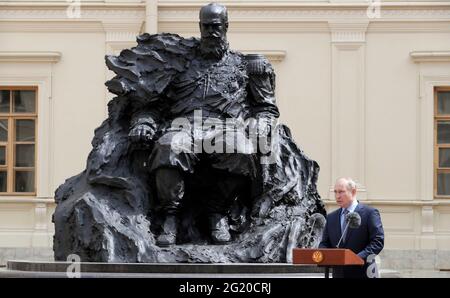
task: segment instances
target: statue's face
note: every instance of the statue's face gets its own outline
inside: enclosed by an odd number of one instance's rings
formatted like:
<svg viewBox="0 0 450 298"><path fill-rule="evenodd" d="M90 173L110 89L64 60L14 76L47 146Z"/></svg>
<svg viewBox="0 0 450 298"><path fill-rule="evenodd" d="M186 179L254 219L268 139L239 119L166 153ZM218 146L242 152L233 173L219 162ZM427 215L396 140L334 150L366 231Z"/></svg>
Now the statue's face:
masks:
<svg viewBox="0 0 450 298"><path fill-rule="evenodd" d="M202 39L207 38L205 39L215 38L219 38L222 40L226 40L227 24L220 20L215 19L217 20L204 20L200 22L200 26L201 36Z"/></svg>
<svg viewBox="0 0 450 298"><path fill-rule="evenodd" d="M200 12L200 23L199 23L201 34L201 40L200 47L202 55L206 58L220 59L225 53L228 47L228 44L226 40L226 34L228 27L228 19L226 9L222 5L211 4L203 7Z"/></svg>
<svg viewBox="0 0 450 298"><path fill-rule="evenodd" d="M201 8L199 16L200 20L200 27L201 35L202 39L216 38L226 39L226 34L228 26L228 20L227 11L225 7L219 4L211 3Z"/></svg>

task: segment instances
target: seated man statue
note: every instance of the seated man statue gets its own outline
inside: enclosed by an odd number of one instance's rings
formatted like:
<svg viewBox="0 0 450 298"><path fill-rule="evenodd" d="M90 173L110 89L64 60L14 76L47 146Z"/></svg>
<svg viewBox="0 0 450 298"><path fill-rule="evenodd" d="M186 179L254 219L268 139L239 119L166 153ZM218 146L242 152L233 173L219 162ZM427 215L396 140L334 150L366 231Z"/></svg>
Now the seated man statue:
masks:
<svg viewBox="0 0 450 298"><path fill-rule="evenodd" d="M137 37L137 46L123 51L117 56L106 56L106 65L117 75L105 83L109 91L117 96L108 103L109 117L96 129L85 171L69 179L57 189L55 196L57 206L53 219L55 223L54 251L56 260L65 260L69 254L78 254L83 261L112 262L284 262L293 247L308 245L310 232L308 218L314 213L326 213L316 189L319 166L297 147L287 127L277 122L279 112L275 102L275 74L271 65L264 56L256 54L246 55L230 50L227 42L228 16L226 6L214 3L203 6L199 13L201 38L184 38L175 34L142 34Z"/></svg>
<svg viewBox="0 0 450 298"><path fill-rule="evenodd" d="M245 135L243 122L251 116L259 123L267 124L279 116L268 72L264 72L264 60L255 62L261 64L259 70L244 61L242 54L229 50L227 39L228 19L226 7L213 3L203 7L200 11L200 22L201 40L192 50L192 56L189 67L173 76L164 91L153 101L133 115L130 138L136 142L156 139L149 160L149 171L155 175L157 195L164 218L163 229L157 240L158 245L165 246L174 244L176 240L178 221L177 214L185 192L184 173L194 173L198 163L208 163L212 168L228 172L224 179L217 180L214 187L205 203L208 213L212 241L219 244L229 242L230 236L226 214L232 204L237 188L242 187L243 175L254 179L257 160L254 155L255 151L251 146L243 146L242 141ZM189 141L187 150L177 152L175 137L183 135L196 146L200 142L201 147L192 148ZM248 85L248 76L258 76L259 83L258 92L252 92ZM188 121L191 125L181 131L172 125L174 120L182 118ZM204 143L215 140L213 152L207 152ZM202 124L200 128L194 127L195 120Z"/></svg>

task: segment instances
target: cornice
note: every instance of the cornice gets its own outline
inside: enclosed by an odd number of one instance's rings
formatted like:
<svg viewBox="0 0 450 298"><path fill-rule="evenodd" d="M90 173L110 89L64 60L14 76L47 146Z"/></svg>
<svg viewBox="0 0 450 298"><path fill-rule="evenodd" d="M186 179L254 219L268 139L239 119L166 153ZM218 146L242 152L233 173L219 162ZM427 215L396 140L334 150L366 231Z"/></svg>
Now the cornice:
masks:
<svg viewBox="0 0 450 298"><path fill-rule="evenodd" d="M270 10L266 8L257 10L247 10L241 9L229 11L229 19L235 21L243 21L252 22L256 21L277 22L288 22L319 21L324 21L332 19L355 19L371 21L402 21L406 20L439 21L448 21L450 18L450 8L442 9L428 9L418 10L414 9L380 10L380 18L376 19L371 19L367 17L366 9L311 9L313 8L281 10L283 9ZM193 21L197 22L198 17L198 13L197 9L165 9L161 8L159 11L159 21L181 21L179 22Z"/></svg>
<svg viewBox="0 0 450 298"><path fill-rule="evenodd" d="M44 5L24 3L21 6L19 2L12 5L4 4L4 2L0 2L0 20L63 20L69 21L78 20L119 19L145 19L145 6L141 5L120 5L116 4L100 5L88 5L88 3L80 5L80 18L70 18L67 13L69 6L67 3L57 3Z"/></svg>
<svg viewBox="0 0 450 298"><path fill-rule="evenodd" d="M329 32L328 22L346 20L369 23L367 32L450 32L450 3L441 2L397 3L382 3L380 13L380 18L367 18L367 3L302 3L287 1L265 1L220 1L229 7L230 23L230 32L267 32L271 33L288 32ZM13 2L0 2L0 31L27 32L49 31L54 32L103 32L102 21L144 22L146 16L145 3L124 4L120 3L81 3L81 18L68 18L67 13L68 3L63 2L53 3ZM179 1L159 0L158 5L158 26L160 32L198 32L198 9L205 1Z"/></svg>
<svg viewBox="0 0 450 298"><path fill-rule="evenodd" d="M343 7L348 8L367 8L367 1L361 0L358 2L328 2L328 0L324 0L316 2L307 1L291 0L278 1L276 0L222 0L219 2L230 8L259 8L263 7L274 8L303 8L307 7L320 8L339 8ZM450 4L440 1L420 1L418 2L402 1L396 2L384 2L380 4L384 8L391 8L414 7L418 8L431 6L444 7L450 6ZM205 0L158 0L158 7L165 8L175 7L192 8L198 8L205 4Z"/></svg>
<svg viewBox="0 0 450 298"><path fill-rule="evenodd" d="M103 27L101 22L97 21L88 21L66 20L41 20L35 21L26 20L22 21L18 20L10 20L8 21L0 20L0 32L52 32L56 33L65 32L103 32Z"/></svg>
<svg viewBox="0 0 450 298"><path fill-rule="evenodd" d="M239 50L244 54L249 54L254 53L263 54L268 59L272 62L278 62L283 61L286 55L286 51L280 50Z"/></svg>
<svg viewBox="0 0 450 298"><path fill-rule="evenodd" d="M71 3L75 3L75 1L70 2L62 0L58 2L50 1L38 1L40 2L32 1L0 1L0 7L6 7L29 8L67 8ZM119 9L128 8L145 8L145 2L136 2L132 3L120 2L81 2L81 7L86 8L93 9L116 8L121 8Z"/></svg>
<svg viewBox="0 0 450 298"><path fill-rule="evenodd" d="M16 52L0 51L0 62L42 62L51 63L58 62L61 57L61 53L57 52Z"/></svg>
<svg viewBox="0 0 450 298"><path fill-rule="evenodd" d="M429 21L425 22L421 21L409 21L405 20L400 22L378 22L376 21L369 23L368 29L367 31L371 33L428 33L450 33L450 21Z"/></svg>
<svg viewBox="0 0 450 298"><path fill-rule="evenodd" d="M250 21L262 20L297 21L324 19L337 18L361 18L369 20L379 20L367 18L367 3L302 3L286 1L220 1L229 7L230 20L239 21L243 19ZM381 13L381 20L408 19L446 20L450 19L450 2L398 2L396 3L382 3L380 7ZM67 19L66 11L70 3L59 2L55 3L13 2L0 2L0 19ZM89 3L82 2L81 7L81 19L106 18L140 18L145 19L145 3ZM173 20L178 21L197 21L198 15L198 9L205 1L167 1L159 0L158 5L158 13L159 21Z"/></svg>
<svg viewBox="0 0 450 298"><path fill-rule="evenodd" d="M414 51L410 53L410 56L414 62L418 63L425 62L450 62L450 51Z"/></svg>
<svg viewBox="0 0 450 298"><path fill-rule="evenodd" d="M304 7L327 8L338 8L342 7L351 8L363 8L368 6L367 1L363 0L359 2L329 2L325 0L314 2L310 1L288 0L279 1L275 0L222 0L219 2L230 8L253 8L258 7L281 8L300 8ZM13 1L0 1L0 6L9 7L67 7L70 3L66 1L62 0L58 2L52 1ZM439 7L449 7L450 3L439 1L419 1L415 2L407 1L398 1L396 2L382 2L381 5L384 8L397 8L410 7L419 8L432 6ZM100 0L95 2L82 2L80 6L90 8L103 8L107 7L128 8L145 7L145 1L139 2L126 2L126 0L122 2L100 2ZM205 0L158 0L158 7L166 8L169 7L198 8L205 4Z"/></svg>
<svg viewBox="0 0 450 298"><path fill-rule="evenodd" d="M448 21L450 18L450 3L436 3L432 3L417 5L410 3L410 5L381 5L380 10L380 18L369 18L367 14L368 4L338 4L334 3L330 4L325 3L321 5L317 4L308 4L300 3L285 5L281 3L265 3L256 5L255 3L244 3L229 5L229 19L235 21L246 21L251 22L255 21L278 22L291 22L296 21L301 22L315 20L346 19L356 19L369 21L410 20ZM186 3L165 3L160 3L158 9L160 21L196 21L198 17L198 9L200 4L194 5L189 1Z"/></svg>

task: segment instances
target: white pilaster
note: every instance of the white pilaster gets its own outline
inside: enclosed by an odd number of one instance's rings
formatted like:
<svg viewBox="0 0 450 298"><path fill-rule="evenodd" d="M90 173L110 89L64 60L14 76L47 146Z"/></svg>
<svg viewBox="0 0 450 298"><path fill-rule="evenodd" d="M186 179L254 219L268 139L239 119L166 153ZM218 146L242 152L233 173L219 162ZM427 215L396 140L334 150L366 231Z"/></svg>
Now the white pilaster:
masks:
<svg viewBox="0 0 450 298"><path fill-rule="evenodd" d="M367 21L344 22L340 21L329 21L329 26L331 33L332 87L331 101L332 111L331 144L332 144L330 193L329 199L334 200L333 189L335 180L339 177L352 177L358 184L358 198L363 200L367 198L367 192L365 182L365 35L368 25Z"/></svg>
<svg viewBox="0 0 450 298"><path fill-rule="evenodd" d="M145 32L149 33L150 34L156 34L158 31L158 0L146 0L146 9L145 28Z"/></svg>

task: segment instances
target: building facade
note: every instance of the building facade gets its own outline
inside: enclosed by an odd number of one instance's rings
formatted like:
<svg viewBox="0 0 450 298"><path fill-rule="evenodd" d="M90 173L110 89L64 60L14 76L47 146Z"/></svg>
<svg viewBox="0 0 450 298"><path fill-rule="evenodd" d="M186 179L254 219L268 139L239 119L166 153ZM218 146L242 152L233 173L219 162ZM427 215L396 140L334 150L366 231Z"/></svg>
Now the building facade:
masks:
<svg viewBox="0 0 450 298"><path fill-rule="evenodd" d="M297 143L309 157L317 161L321 168L318 184L320 193L329 210L335 209L333 187L336 177L351 176L359 183L358 200L380 209L386 233L385 249L381 255L381 268L409 268L450 269L450 137L450 0L423 1L332 0L242 1L222 0L229 10L230 25L228 37L231 48L247 53L263 53L270 59L277 73L277 99L282 121L290 127ZM113 75L105 68L104 54L118 54L122 49L134 46L136 34L144 33L172 32L185 36L198 36L198 9L210 1L142 0L84 0L48 1L0 1L0 265L8 259L47 259L52 257L54 191L66 179L84 170L94 131L107 116L107 102L112 98L103 83Z"/></svg>

